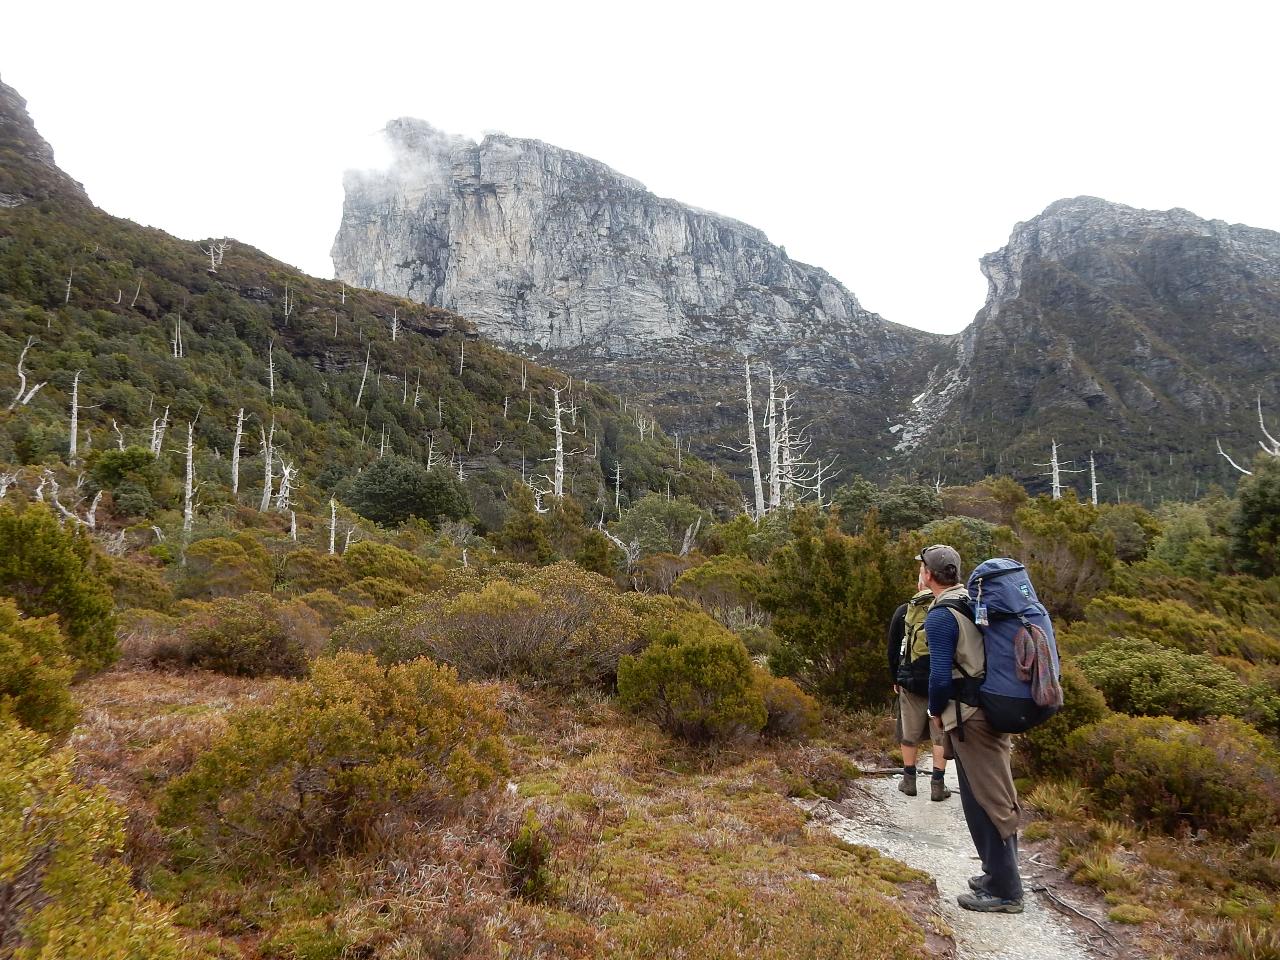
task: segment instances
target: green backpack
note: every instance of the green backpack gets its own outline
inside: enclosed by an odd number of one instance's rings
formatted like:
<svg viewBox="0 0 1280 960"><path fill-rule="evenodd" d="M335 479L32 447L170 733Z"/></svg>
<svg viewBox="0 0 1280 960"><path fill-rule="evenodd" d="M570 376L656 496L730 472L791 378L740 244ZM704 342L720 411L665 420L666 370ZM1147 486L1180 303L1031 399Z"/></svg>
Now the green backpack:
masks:
<svg viewBox="0 0 1280 960"><path fill-rule="evenodd" d="M928 695L929 665L929 649L924 624L934 597L931 591L922 590L908 601L904 624L904 634L901 649L897 677L898 685L912 693L920 695Z"/></svg>

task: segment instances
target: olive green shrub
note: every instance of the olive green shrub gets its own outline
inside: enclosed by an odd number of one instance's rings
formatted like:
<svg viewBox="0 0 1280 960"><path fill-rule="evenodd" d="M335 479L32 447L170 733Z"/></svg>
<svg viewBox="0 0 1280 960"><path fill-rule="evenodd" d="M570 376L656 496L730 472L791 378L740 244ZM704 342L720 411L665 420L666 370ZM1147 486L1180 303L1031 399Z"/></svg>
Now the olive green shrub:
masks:
<svg viewBox="0 0 1280 960"><path fill-rule="evenodd" d="M641 648L641 622L608 579L563 562L541 568L511 570L512 578L496 575L486 583L477 581L455 593L446 589L336 630L330 646L371 653L384 663L403 662L423 655L455 667L464 679L493 678L560 687L612 686L621 655Z"/></svg>
<svg viewBox="0 0 1280 960"><path fill-rule="evenodd" d="M64 525L43 504L30 504L19 510L0 506L0 595L10 596L24 615L37 618L57 613L59 627L64 636L64 649L81 671L97 671L113 663L117 656L114 607L111 591L101 574L100 562L85 531Z"/></svg>
<svg viewBox="0 0 1280 960"><path fill-rule="evenodd" d="M180 831L200 850L250 864L272 855L312 864L332 854L361 849L374 839L390 840L408 820L430 818L491 783L508 768L500 733L504 723L489 691L459 682L453 670L423 659L384 668L371 656L346 652L316 660L309 681L284 682L269 705L249 707L230 716L228 729L188 771L167 786L160 803L160 824Z"/></svg>
<svg viewBox="0 0 1280 960"><path fill-rule="evenodd" d="M1184 829L1204 829L1222 836L1240 836L1259 828L1274 825L1280 817L1280 757L1274 745L1249 724L1226 716L1198 725L1165 717L1133 717L1114 713L1103 720L1074 731L1068 738L1066 760L1075 776L1094 793L1101 807L1170 833Z"/></svg>
<svg viewBox="0 0 1280 960"><path fill-rule="evenodd" d="M52 735L61 735L70 730L78 715L69 687L74 665L63 652L62 638L55 617L24 618L10 599L0 597L0 719L8 717L33 730Z"/></svg>
<svg viewBox="0 0 1280 960"><path fill-rule="evenodd" d="M698 745L732 741L754 736L762 730L768 718L765 702L750 657L742 641L704 614L688 614L657 635L641 654L623 656L618 669L619 703L623 708L652 721L668 733Z"/></svg>
<svg viewBox="0 0 1280 960"><path fill-rule="evenodd" d="M50 752L47 739L0 715L0 955L18 960L53 960L57 958L129 958L133 960L174 960L186 956L182 940L163 909L130 887L130 870L118 855L124 844L125 813L110 801L103 790L84 787L73 772L74 757L68 750Z"/></svg>

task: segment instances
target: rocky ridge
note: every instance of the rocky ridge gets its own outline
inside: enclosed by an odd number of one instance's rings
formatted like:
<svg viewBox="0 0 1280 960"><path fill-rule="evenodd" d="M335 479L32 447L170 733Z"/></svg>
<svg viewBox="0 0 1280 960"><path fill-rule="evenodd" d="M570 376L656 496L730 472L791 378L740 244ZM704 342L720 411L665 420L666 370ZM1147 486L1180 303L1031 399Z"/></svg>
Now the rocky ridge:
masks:
<svg viewBox="0 0 1280 960"><path fill-rule="evenodd" d="M942 339L890 323L863 308L855 296L824 270L793 260L754 226L653 195L639 183L592 159L537 141L490 134L480 143L449 136L420 121L400 119L386 128L395 160L387 171L347 173L343 219L332 250L337 276L353 285L368 286L460 312L484 334L654 404L667 430L696 438L693 450L711 454L742 428L742 358L747 355L791 377L822 440L864 468L886 452L893 438L885 429L915 385L899 376Z"/></svg>

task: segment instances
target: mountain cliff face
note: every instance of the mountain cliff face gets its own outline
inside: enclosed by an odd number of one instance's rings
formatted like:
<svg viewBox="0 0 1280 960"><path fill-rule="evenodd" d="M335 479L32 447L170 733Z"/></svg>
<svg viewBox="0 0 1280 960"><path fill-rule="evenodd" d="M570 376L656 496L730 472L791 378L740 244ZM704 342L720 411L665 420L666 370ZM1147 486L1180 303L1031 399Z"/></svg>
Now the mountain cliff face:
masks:
<svg viewBox="0 0 1280 960"><path fill-rule="evenodd" d="M742 427L742 356L787 374L824 442L841 449L864 469L891 445L887 423L913 391L898 375L940 339L890 323L862 308L856 297L825 271L792 260L759 230L734 220L655 196L638 183L589 158L536 141L491 134L480 143L447 136L419 120L397 120L386 128L396 159L387 171L348 173L342 222L332 252L338 277L354 285L371 287L459 312L490 337L537 354L655 405L665 428L698 438L694 448L710 452Z"/></svg>
<svg viewBox="0 0 1280 960"><path fill-rule="evenodd" d="M73 180L57 167L52 148L37 131L26 109L26 102L17 91L0 80L0 209L17 207L29 202L57 198L87 203L88 199L81 184Z"/></svg>
<svg viewBox="0 0 1280 960"><path fill-rule="evenodd" d="M1280 409L1280 233L1204 220L1184 210L1146 211L1087 197L1057 201L1036 218L1016 226L1006 247L981 259L990 296L970 327L953 341L947 361L936 366L905 427L898 453L926 463L948 450L949 469L964 474L1000 470L1035 479L1055 438L1078 466L1095 450L1101 474L1134 497L1189 496L1213 481L1231 481L1230 467L1216 454L1216 437L1248 458L1258 436L1256 400Z"/></svg>

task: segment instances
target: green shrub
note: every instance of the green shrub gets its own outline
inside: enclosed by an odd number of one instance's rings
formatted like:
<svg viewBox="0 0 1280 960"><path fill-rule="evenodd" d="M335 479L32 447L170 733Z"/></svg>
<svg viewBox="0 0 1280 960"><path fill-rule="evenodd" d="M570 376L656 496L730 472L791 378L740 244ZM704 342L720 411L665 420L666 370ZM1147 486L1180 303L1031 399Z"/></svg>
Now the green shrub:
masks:
<svg viewBox="0 0 1280 960"><path fill-rule="evenodd" d="M767 736L806 739L816 734L821 727L822 715L818 701L804 692L791 679L775 677L762 670L758 672L758 681L767 717L763 732Z"/></svg>
<svg viewBox="0 0 1280 960"><path fill-rule="evenodd" d="M1069 491L1058 501L1042 496L1016 510L1014 528L1021 543L1019 558L1025 562L1040 599L1055 616L1063 620L1073 620L1080 617L1086 604L1093 598L1107 589L1116 566L1114 543L1108 531L1099 532L1095 527L1100 511L1089 503L1078 503L1073 492Z"/></svg>
<svg viewBox="0 0 1280 960"><path fill-rule="evenodd" d="M9 716L29 728L45 734L62 735L71 729L78 712L68 690L74 667L63 651L62 639L54 617L33 619L22 617L15 604L7 598L0 598L0 720Z"/></svg>
<svg viewBox="0 0 1280 960"><path fill-rule="evenodd" d="M507 865L511 875L511 886L514 893L530 901L544 902L550 899L554 890L554 879L550 866L552 848L550 840L533 811L529 809L508 846Z"/></svg>
<svg viewBox="0 0 1280 960"><path fill-rule="evenodd" d="M184 574L180 586L181 595L188 598L207 599L234 596L250 592L262 592L270 590L273 584L273 572L270 558L263 545L246 532L231 538L214 537L196 542L186 549Z"/></svg>
<svg viewBox="0 0 1280 960"><path fill-rule="evenodd" d="M622 655L640 649L641 625L611 581L566 562L530 571L515 581L499 577L453 594L446 590L380 613L335 631L332 647L372 653L383 663L401 662L423 656L454 666L465 679L498 678L567 688L581 686L611 687Z"/></svg>
<svg viewBox="0 0 1280 960"><path fill-rule="evenodd" d="M341 561L350 572L353 579L378 578L393 581L413 590L424 591L442 578L443 570L439 565L434 565L399 547L367 541L360 541L350 546L341 557Z"/></svg>
<svg viewBox="0 0 1280 960"><path fill-rule="evenodd" d="M1264 578L1280 575L1280 457L1258 456L1255 461L1253 475L1242 479L1238 489L1236 506L1231 517L1231 554L1240 571Z"/></svg>
<svg viewBox="0 0 1280 960"><path fill-rule="evenodd" d="M881 528L870 522L861 534L850 538L830 523L819 530L816 517L806 510L799 510L793 528L795 540L775 554L762 598L762 605L773 614L773 628L781 642L769 662L775 674L796 676L805 688L834 703L851 708L884 705L891 692L884 679L885 667L884 634L895 608L910 594L915 575L912 552L905 541L890 541Z"/></svg>
<svg viewBox="0 0 1280 960"><path fill-rule="evenodd" d="M160 907L131 888L129 867L118 858L124 843L124 812L111 803L103 790L83 787L73 773L74 756L68 751L49 752L47 740L0 715L0 902L4 907L0 927L0 952L19 960L125 957L135 960L175 960L186 955L183 942Z"/></svg>
<svg viewBox="0 0 1280 960"><path fill-rule="evenodd" d="M289 588L300 593L320 589L336 591L347 585L354 579L352 571L344 562L342 555L322 553L313 549L302 548L290 551L284 559L283 578Z"/></svg>
<svg viewBox="0 0 1280 960"><path fill-rule="evenodd" d="M1105 642L1079 658L1078 663L1088 678L1102 692L1110 709L1132 715L1169 716L1179 719L1194 720L1209 716L1232 715L1266 726L1275 725L1275 704L1269 707L1260 697L1265 691L1247 688L1233 671L1204 654L1190 654L1146 640L1125 638Z"/></svg>
<svg viewBox="0 0 1280 960"><path fill-rule="evenodd" d="M1016 540L1010 528L968 516L949 516L927 524L912 536L913 544L919 549L939 543L952 545L960 554L965 570L970 570L984 560L998 556L1010 556L1015 550Z"/></svg>
<svg viewBox="0 0 1280 960"><path fill-rule="evenodd" d="M711 559L680 574L672 589L672 593L697 603L718 621L733 631L761 626L768 617L759 603L767 571L765 567L740 556L724 554Z"/></svg>
<svg viewBox="0 0 1280 960"><path fill-rule="evenodd" d="M639 656L624 656L618 668L619 705L654 722L669 733L695 744L730 741L758 734L766 723L767 713L751 660L741 641L704 614L690 614L659 635Z"/></svg>
<svg viewBox="0 0 1280 960"><path fill-rule="evenodd" d="M1280 816L1280 756L1269 741L1248 724L1233 718L1220 718L1198 725L1163 717L1131 717L1115 713L1103 720L1075 731L1069 736L1066 760L1072 771L1093 791L1103 809L1113 810L1171 833L1184 826L1193 830L1206 829L1224 836L1242 836L1255 829L1275 824Z"/></svg>
<svg viewBox="0 0 1280 960"><path fill-rule="evenodd" d="M30 504L20 511L0 506L0 595L10 596L25 616L42 617L55 613L65 640L64 649L81 670L92 671L106 667L118 657L111 590L99 574L99 566L88 535L75 527L64 527L44 505Z"/></svg>
<svg viewBox="0 0 1280 960"><path fill-rule="evenodd" d="M305 674L310 657L318 653L324 638L317 635L318 618L308 619L309 608L302 604L284 606L266 594L255 593L240 597L226 597L211 601L181 620L172 643L160 646L152 655L156 662L174 662L231 675L299 677Z"/></svg>
<svg viewBox="0 0 1280 960"><path fill-rule="evenodd" d="M348 504L362 516L379 524L395 525L413 516L436 523L440 518L461 519L470 512L470 504L463 486L453 473L443 470L428 470L416 460L397 456L386 456L365 467L353 483L347 499Z"/></svg>
<svg viewBox="0 0 1280 960"><path fill-rule="evenodd" d="M1067 632L1069 649L1087 650L1112 638L1127 636L1148 639L1163 646L1187 652L1240 658L1254 663L1280 660L1280 640L1252 627L1230 622L1210 613L1195 609L1183 601L1175 599L1153 599L1110 595L1093 599L1085 609L1085 622L1071 625Z"/></svg>
<svg viewBox="0 0 1280 960"><path fill-rule="evenodd" d="M249 861L274 852L302 862L314 862L333 853L360 849L376 836L386 838L408 817L421 818L442 812L446 806L490 785L506 768L506 754L499 735L503 723L488 691L460 683L453 671L424 659L384 668L368 655L343 653L316 661L309 681L284 683L268 706L246 708L230 716L228 730L187 772L167 786L159 806L162 825L187 831L200 848L215 850L232 859Z"/></svg>
<svg viewBox="0 0 1280 960"><path fill-rule="evenodd" d="M1063 660L1061 681L1064 697L1063 707L1051 720L1014 739L1018 767L1029 774L1039 776L1064 776L1068 771L1068 738L1073 731L1103 719L1108 713L1106 700L1076 663L1069 660Z"/></svg>

